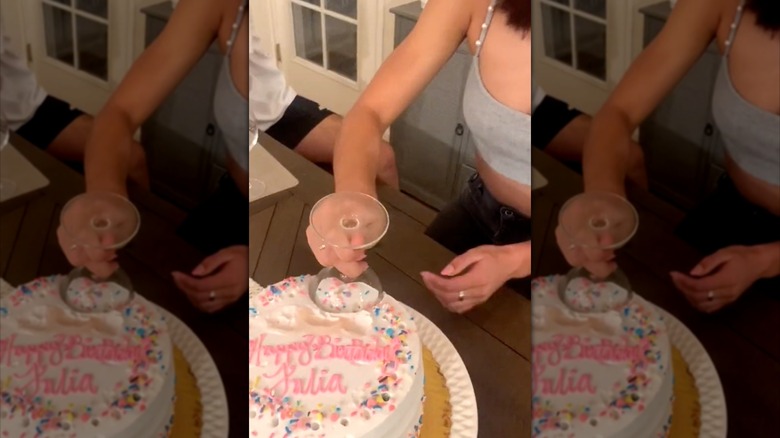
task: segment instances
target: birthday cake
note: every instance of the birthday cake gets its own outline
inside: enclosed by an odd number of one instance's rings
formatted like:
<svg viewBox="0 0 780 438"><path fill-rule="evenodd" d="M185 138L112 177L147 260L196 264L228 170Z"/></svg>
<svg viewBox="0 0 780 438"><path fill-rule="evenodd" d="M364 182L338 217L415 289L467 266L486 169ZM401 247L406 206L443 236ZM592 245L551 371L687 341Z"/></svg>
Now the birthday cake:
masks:
<svg viewBox="0 0 780 438"><path fill-rule="evenodd" d="M666 437L670 423L673 398L673 371L671 365L671 346L662 315L655 306L636 295L624 307L600 313L577 313L570 310L558 297L558 282L563 277L552 276L535 279L532 285L533 311L533 436L537 438L567 438L582 437L621 438Z"/></svg>
<svg viewBox="0 0 780 438"><path fill-rule="evenodd" d="M418 436L422 419L423 375L421 344L413 318L406 307L387 295L373 309L347 313L325 313L310 300L306 283L313 278L304 276L289 279L263 289L250 279L249 323L250 327L249 365L249 406L250 436L266 438L328 437L341 438L405 438Z"/></svg>
<svg viewBox="0 0 780 438"><path fill-rule="evenodd" d="M59 293L60 276L39 279L18 288L0 300L0 438L67 438L95 437L110 438L167 437L172 420L174 401L174 369L172 363L172 344L164 318L153 304L138 295L124 310L90 314L73 312L62 300Z"/></svg>

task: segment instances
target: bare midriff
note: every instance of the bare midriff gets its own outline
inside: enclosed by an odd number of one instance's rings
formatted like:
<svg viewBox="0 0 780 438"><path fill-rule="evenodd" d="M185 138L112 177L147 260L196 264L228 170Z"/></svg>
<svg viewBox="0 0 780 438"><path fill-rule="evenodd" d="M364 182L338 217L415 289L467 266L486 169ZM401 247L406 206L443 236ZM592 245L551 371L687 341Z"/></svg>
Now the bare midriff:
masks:
<svg viewBox="0 0 780 438"><path fill-rule="evenodd" d="M497 172L486 163L477 152L476 157L476 166L479 174L491 195L502 204L513 208L525 216L530 218L531 212L531 186L521 184L506 177Z"/></svg>
<svg viewBox="0 0 780 438"><path fill-rule="evenodd" d="M780 188L757 178L749 174L742 169L726 154L726 170L729 176L740 193L746 200L768 211L776 216L780 216Z"/></svg>

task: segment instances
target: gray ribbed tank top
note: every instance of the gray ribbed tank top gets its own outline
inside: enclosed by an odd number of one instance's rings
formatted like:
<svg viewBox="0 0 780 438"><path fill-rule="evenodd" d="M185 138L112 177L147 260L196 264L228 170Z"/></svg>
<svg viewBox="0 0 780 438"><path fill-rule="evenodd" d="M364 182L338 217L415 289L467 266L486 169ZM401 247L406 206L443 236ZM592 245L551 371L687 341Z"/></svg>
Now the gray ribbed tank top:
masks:
<svg viewBox="0 0 780 438"><path fill-rule="evenodd" d="M714 87L712 104L713 118L722 136L725 148L732 160L743 170L755 177L776 186L780 186L780 116L755 106L743 98L734 87L729 74L729 54L744 8L744 0L742 0L731 26Z"/></svg>
<svg viewBox="0 0 780 438"><path fill-rule="evenodd" d="M496 0L492 0L479 39L476 43L476 50L465 86L463 104L464 118L470 130L480 156L491 168L504 176L523 185L531 185L531 116L510 108L497 101L484 86L479 69L479 55L495 10Z"/></svg>
<svg viewBox="0 0 780 438"><path fill-rule="evenodd" d="M228 151L233 158L244 170L248 169L249 146L247 140L247 135L249 124L248 99L239 92L234 84L230 69L230 59L234 43L245 13L248 8L248 0L246 0L239 8L236 19L232 27L232 32L227 45L227 51L223 58L219 74L217 78L213 102L215 119L220 130Z"/></svg>

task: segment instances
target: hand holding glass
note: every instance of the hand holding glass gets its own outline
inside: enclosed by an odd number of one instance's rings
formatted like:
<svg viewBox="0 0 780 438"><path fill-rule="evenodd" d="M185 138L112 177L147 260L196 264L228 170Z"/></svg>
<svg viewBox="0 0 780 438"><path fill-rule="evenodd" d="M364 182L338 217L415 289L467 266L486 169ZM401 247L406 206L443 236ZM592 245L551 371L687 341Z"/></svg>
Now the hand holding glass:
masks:
<svg viewBox="0 0 780 438"><path fill-rule="evenodd" d="M60 290L63 300L74 310L86 313L95 313L121 309L133 300L134 294L132 283L126 273L119 267L110 272L104 267L113 262L113 251L124 247L136 234L140 226L140 215L134 205L125 197L111 193L87 193L78 196L69 201L62 210L60 218L60 242L70 262L77 266L61 284ZM100 266L102 269L88 268L90 264Z"/></svg>
<svg viewBox="0 0 780 438"><path fill-rule="evenodd" d="M340 260L351 260L356 255L375 246L388 230L389 224L389 213L378 200L366 194L351 192L338 192L321 199L313 208L310 215L310 226L314 236L313 251L324 251L333 250ZM322 310L333 313L353 312L368 309L379 303L384 295L381 283L375 272L366 265L362 272L345 272L334 266L324 268L310 284L310 297Z"/></svg>

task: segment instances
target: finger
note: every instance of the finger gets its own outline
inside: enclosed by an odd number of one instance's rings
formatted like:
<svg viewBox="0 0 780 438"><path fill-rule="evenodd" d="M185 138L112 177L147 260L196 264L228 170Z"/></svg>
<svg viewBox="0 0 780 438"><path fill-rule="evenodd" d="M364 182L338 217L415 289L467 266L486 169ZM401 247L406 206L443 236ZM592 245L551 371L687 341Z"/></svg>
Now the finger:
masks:
<svg viewBox="0 0 780 438"><path fill-rule="evenodd" d="M311 226L308 226L306 232L308 243L315 257L320 265L327 267L334 266L338 259L332 248L325 245L321 237L315 232Z"/></svg>
<svg viewBox="0 0 780 438"><path fill-rule="evenodd" d="M233 259L234 255L229 251L225 250L221 250L205 258L192 272L192 276L206 276L213 273Z"/></svg>
<svg viewBox="0 0 780 438"><path fill-rule="evenodd" d="M366 255L365 251L361 250L356 250L345 248L334 247L333 251L339 261L346 262L359 262L365 259Z"/></svg>
<svg viewBox="0 0 780 438"><path fill-rule="evenodd" d="M107 262L91 263L91 262L84 265L94 275L99 278L105 279L110 277L119 267L118 262Z"/></svg>
<svg viewBox="0 0 780 438"><path fill-rule="evenodd" d="M74 244L65 232L63 227L59 226L57 229L57 234L58 242L69 263L73 266L79 267L83 266L86 261L86 257L81 248Z"/></svg>
<svg viewBox="0 0 780 438"><path fill-rule="evenodd" d="M454 313L461 314L465 313L471 310L478 305L483 304L481 300L477 298L467 298L462 301L456 301L444 307Z"/></svg>
<svg viewBox="0 0 780 438"><path fill-rule="evenodd" d="M115 250L108 250L101 248L88 246L83 248L83 253L85 254L88 261L94 263L109 262L113 261L117 258L117 254Z"/></svg>
<svg viewBox="0 0 780 438"><path fill-rule="evenodd" d="M720 250L704 258L690 271L690 275L695 276L703 276L712 272L732 258L732 253L728 251Z"/></svg>
<svg viewBox="0 0 780 438"><path fill-rule="evenodd" d="M222 278L226 276L214 275L203 277L195 277L179 272L173 272L172 274L175 280L185 286L185 288L195 294L207 294L212 291L226 288L230 286L230 279Z"/></svg>
<svg viewBox="0 0 780 438"><path fill-rule="evenodd" d="M727 279L716 274L704 277L696 278L677 272L671 272L670 274L674 280L695 294L706 294L710 291L721 289L726 289L729 285Z"/></svg>
<svg viewBox="0 0 780 438"><path fill-rule="evenodd" d="M585 263L583 267L595 277L602 279L606 278L614 272L617 268L617 264L611 261L609 262L603 261L605 262L591 262Z"/></svg>
<svg viewBox="0 0 780 438"><path fill-rule="evenodd" d="M479 281L472 275L466 274L454 277L444 277L428 272L422 272L421 275L424 282L430 289L435 289L443 293L456 294L461 291L469 289L476 289L479 285Z"/></svg>
<svg viewBox="0 0 780 438"><path fill-rule="evenodd" d="M352 278L356 278L360 276L368 267L368 263L360 261L362 262L340 262L336 263L335 268L340 272L348 277Z"/></svg>
<svg viewBox="0 0 780 438"><path fill-rule="evenodd" d="M693 303L694 307L701 311L705 313L712 313L716 312L720 310L724 307L729 304L730 301L726 298L717 298L717 297L712 300L706 300L700 301Z"/></svg>
<svg viewBox="0 0 780 438"><path fill-rule="evenodd" d="M599 249L596 245L584 246L576 245L560 227L556 227L556 238L559 248L567 261L571 266L578 267L582 267L589 264L595 264L604 262L608 262L614 259L615 255L614 251L610 250L605 250Z"/></svg>
<svg viewBox="0 0 780 438"><path fill-rule="evenodd" d="M482 259L483 255L478 247L456 257L441 271L441 275L446 276L451 276L460 274L470 266Z"/></svg>

